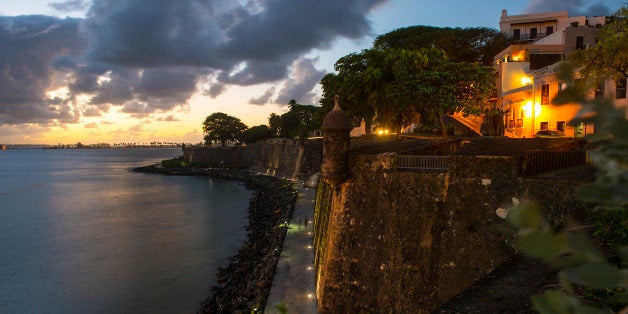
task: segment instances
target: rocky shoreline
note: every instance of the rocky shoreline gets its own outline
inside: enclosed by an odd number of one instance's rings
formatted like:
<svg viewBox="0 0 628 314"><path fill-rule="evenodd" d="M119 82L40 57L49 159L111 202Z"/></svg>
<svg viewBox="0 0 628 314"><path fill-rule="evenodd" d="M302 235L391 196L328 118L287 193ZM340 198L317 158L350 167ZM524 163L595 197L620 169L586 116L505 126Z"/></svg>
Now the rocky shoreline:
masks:
<svg viewBox="0 0 628 314"><path fill-rule="evenodd" d="M206 168L165 168L158 165L153 165L132 169L137 172L171 175L194 176L207 176L224 180L241 182L254 192L249 204L248 213L247 239L237 254L231 258L228 266L219 268L217 275L217 285L210 288L210 295L202 304L199 313L215 313L254 312L261 311L265 308L283 243L287 230L285 222L289 222L295 205L296 195L289 181L275 177L255 174L247 171L237 170Z"/></svg>

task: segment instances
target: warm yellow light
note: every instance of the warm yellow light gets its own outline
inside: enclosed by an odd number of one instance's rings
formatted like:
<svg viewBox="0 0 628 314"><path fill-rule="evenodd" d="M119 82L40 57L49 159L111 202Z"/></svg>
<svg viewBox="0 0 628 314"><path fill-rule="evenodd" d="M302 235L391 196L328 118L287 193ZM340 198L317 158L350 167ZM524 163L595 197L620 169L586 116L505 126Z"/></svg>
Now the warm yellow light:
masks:
<svg viewBox="0 0 628 314"><path fill-rule="evenodd" d="M379 131L378 129L378 135L383 135L384 133L384 131L380 129Z"/></svg>
<svg viewBox="0 0 628 314"><path fill-rule="evenodd" d="M525 51L520 51L518 52L513 54L512 56L512 60L515 61L523 61L525 57Z"/></svg>
<svg viewBox="0 0 628 314"><path fill-rule="evenodd" d="M533 110L532 109L532 102L530 101L528 101L522 108L524 112L525 117L527 118L531 118ZM542 110L542 108L540 104L539 103L535 103L534 108L534 113L535 117L538 117L540 114Z"/></svg>
<svg viewBox="0 0 628 314"><path fill-rule="evenodd" d="M532 83L532 81L531 77L527 76L523 76L522 75L521 80L522 85L528 85Z"/></svg>
<svg viewBox="0 0 628 314"><path fill-rule="evenodd" d="M389 134L389 130L385 129L387 130L384 130L384 132L385 134Z"/></svg>

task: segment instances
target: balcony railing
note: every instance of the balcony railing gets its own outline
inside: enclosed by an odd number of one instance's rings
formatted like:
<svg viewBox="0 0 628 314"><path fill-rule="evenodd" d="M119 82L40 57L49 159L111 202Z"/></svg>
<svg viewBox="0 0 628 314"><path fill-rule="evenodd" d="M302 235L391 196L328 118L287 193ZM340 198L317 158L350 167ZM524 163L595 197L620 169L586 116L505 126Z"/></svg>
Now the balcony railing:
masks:
<svg viewBox="0 0 628 314"><path fill-rule="evenodd" d="M538 33L534 34L519 34L519 36L518 37L514 35L511 37L515 40L522 41L537 40L547 36L548 35L550 35L546 33Z"/></svg>

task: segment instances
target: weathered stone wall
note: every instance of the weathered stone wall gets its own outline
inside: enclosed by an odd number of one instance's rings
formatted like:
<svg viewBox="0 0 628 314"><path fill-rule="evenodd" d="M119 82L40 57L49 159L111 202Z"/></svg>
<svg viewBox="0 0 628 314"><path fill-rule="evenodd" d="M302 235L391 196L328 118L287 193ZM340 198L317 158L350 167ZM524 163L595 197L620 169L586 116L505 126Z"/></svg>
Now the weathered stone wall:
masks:
<svg viewBox="0 0 628 314"><path fill-rule="evenodd" d="M513 232L505 221L495 213L498 208L507 207L520 200L539 200L557 216L578 204L573 199L573 186L554 181L523 180L518 177L520 163L517 157L489 157L451 156L449 173L396 172L387 166L386 156L376 161L352 158L351 178L335 190L324 184L319 185L316 213L316 246L318 310L324 313L376 311L417 313L431 311L498 266L513 252L509 245Z"/></svg>
<svg viewBox="0 0 628 314"><path fill-rule="evenodd" d="M220 147L189 147L184 149L183 157L187 162L194 163L209 167L220 167L243 168L285 178L306 178L320 171L322 160L322 140L307 140L302 143L291 139L270 139L270 140L258 142L248 146Z"/></svg>

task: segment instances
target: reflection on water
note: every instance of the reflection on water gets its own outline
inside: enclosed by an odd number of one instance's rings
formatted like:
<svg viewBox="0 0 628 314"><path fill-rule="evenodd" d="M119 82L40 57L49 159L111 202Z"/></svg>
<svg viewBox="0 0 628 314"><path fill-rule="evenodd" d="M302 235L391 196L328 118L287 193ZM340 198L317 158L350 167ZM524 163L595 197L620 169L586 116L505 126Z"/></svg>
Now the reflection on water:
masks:
<svg viewBox="0 0 628 314"><path fill-rule="evenodd" d="M193 312L208 294L208 290L218 266L226 264L226 258L235 254L245 238L246 212L250 192L240 185L193 177L173 177L133 173L128 169L179 155L179 149L147 149L130 152L120 149L107 150L8 150L0 153L0 257L0 313L48 312Z"/></svg>

